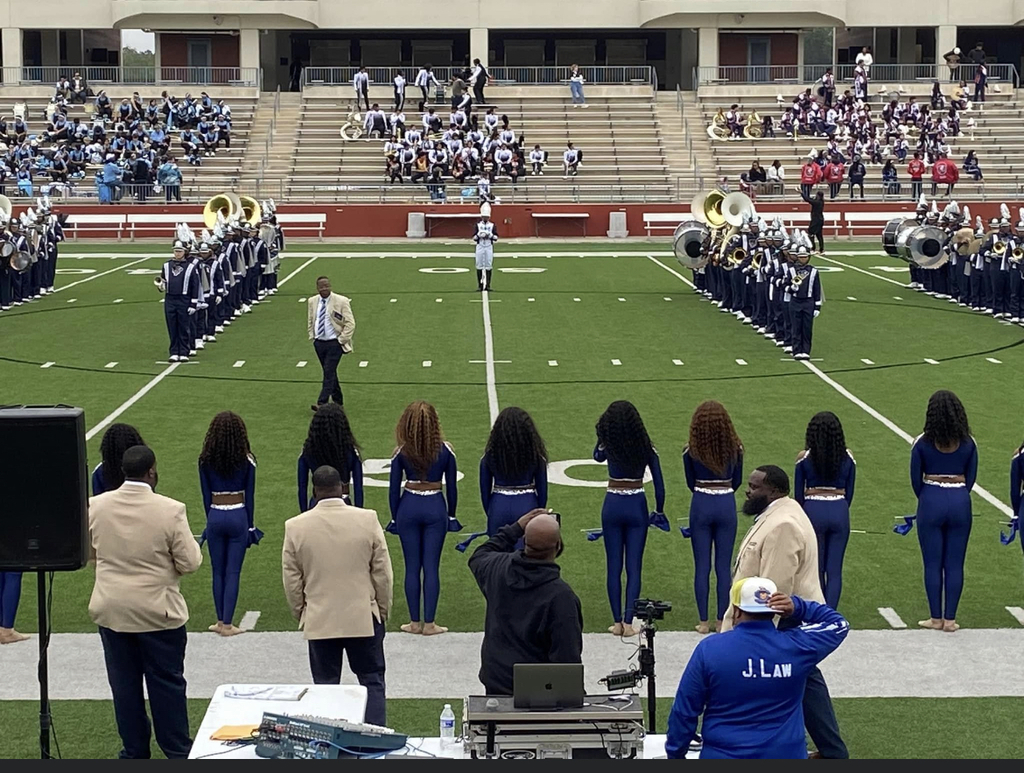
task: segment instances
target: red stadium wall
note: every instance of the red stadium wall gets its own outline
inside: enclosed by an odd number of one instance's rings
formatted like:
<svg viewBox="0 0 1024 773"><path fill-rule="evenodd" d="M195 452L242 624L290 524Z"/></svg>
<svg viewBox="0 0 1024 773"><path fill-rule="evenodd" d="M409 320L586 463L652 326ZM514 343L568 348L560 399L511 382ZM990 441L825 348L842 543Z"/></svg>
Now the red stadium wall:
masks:
<svg viewBox="0 0 1024 773"><path fill-rule="evenodd" d="M408 213L440 214L473 213L478 211L476 206L356 205L280 204L277 212L284 215L323 214L326 218L322 233L323 238L373 238L406 239ZM684 217L690 208L688 204L575 205L495 205L492 209L492 219L505 239L537 236L535 213L588 213L587 236L606 237L610 212L625 212L629 236L646 236L644 213L672 213ZM159 214L177 214L195 227L202 212L198 205L130 206L63 205L55 201L55 211L76 214L144 217ZM826 225L825 236L847 235L844 215L848 212L914 212L914 204L909 201L898 203L844 203L826 208L826 214L839 213L838 229ZM78 229L68 228L70 238L129 239L129 226L108 226L93 222ZM539 233L543 237L582 238L582 220L541 220ZM468 219L435 220L430 236L437 238L469 238L472 220ZM778 213L785 221L788 214L806 215L809 209L802 202L758 205L758 213L769 221ZM137 225L137 236L172 239L174 225L147 226ZM980 203L970 202L971 217L979 215L986 221L999 214L999 203ZM286 233L296 237L321 236L319 226L285 223ZM671 233L670 224L661 224L653 235L666 236ZM871 240L873 231L861 225L856 236ZM1015 219L1020 202L1008 202Z"/></svg>
<svg viewBox="0 0 1024 773"><path fill-rule="evenodd" d="M187 54L187 40L192 39L209 39L211 43L211 67L239 67L239 38L232 35L196 35L163 33L159 36L161 52L160 62L162 67L188 67Z"/></svg>

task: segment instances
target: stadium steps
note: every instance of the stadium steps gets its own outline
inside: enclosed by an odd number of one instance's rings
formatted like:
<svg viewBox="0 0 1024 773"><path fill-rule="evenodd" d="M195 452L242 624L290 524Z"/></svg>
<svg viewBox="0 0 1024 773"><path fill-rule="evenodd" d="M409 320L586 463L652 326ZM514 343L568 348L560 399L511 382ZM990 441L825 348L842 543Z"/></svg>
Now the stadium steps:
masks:
<svg viewBox="0 0 1024 773"><path fill-rule="evenodd" d="M656 102L656 115L662 130L662 141L669 172L673 178L679 180L678 188L682 198L704 187L703 177L714 171L710 142L706 136L697 131L696 121L691 118L696 113L692 98L692 92L683 93L683 99L687 100L682 115L678 109L676 92L659 92ZM687 142L689 132L696 168L692 164Z"/></svg>
<svg viewBox="0 0 1024 773"><path fill-rule="evenodd" d="M282 182L288 178L291 170L291 160L295 150L298 124L301 111L301 95L297 93L281 93L279 106L275 121L273 106L275 97L274 93L262 93L253 121L251 140L241 167L238 188L242 191L255 191L263 197L274 196L273 189L282 187ZM274 121L274 131L267 146L268 133Z"/></svg>

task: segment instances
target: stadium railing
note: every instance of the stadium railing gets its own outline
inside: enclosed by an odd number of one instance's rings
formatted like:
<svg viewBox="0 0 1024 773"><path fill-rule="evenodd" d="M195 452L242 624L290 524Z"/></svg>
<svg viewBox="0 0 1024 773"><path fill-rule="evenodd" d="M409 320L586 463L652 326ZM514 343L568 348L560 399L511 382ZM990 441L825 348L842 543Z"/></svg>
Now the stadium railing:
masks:
<svg viewBox="0 0 1024 773"><path fill-rule="evenodd" d="M80 73L89 87L96 91L97 86L116 85L212 85L250 87L262 87L262 70L258 68L220 67L116 67L81 65L77 66L31 66L2 68L2 84L7 85L55 85L61 77L72 78L76 72Z"/></svg>
<svg viewBox="0 0 1024 773"><path fill-rule="evenodd" d="M838 83L852 81L855 64L833 64L829 65L699 66L694 68L694 84L701 85L793 83L810 84L821 78L827 68L831 67ZM943 63L905 64L876 64L870 67L870 82L912 82L921 80L947 82L951 79L950 69ZM1016 65L1008 63L988 63L988 81L1010 83L1016 88L1020 82ZM952 79L973 82L976 66L972 64L960 64L952 73Z"/></svg>
<svg viewBox="0 0 1024 773"><path fill-rule="evenodd" d="M651 66L585 66L580 68L586 83L597 85L640 85L649 84L656 90L658 83L656 71ZM559 84L568 82L570 68L560 66L526 67L495 66L487 68L492 81L499 84ZM303 69L302 86L351 85L358 67L307 67ZM419 66L405 67L366 67L371 84L390 84L401 70L408 82L407 89L411 87ZM439 83L447 83L466 68L445 66L431 68Z"/></svg>

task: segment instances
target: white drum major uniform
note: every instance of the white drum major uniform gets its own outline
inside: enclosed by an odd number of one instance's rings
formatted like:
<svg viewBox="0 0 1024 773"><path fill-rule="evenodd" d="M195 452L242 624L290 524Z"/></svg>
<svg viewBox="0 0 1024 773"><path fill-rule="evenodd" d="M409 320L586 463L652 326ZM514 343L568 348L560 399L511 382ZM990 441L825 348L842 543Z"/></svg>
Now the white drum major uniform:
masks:
<svg viewBox="0 0 1024 773"><path fill-rule="evenodd" d="M480 213L481 220L476 223L473 239L476 244L475 253L475 260L478 291L490 291L494 251L493 246L497 240L498 236L494 223L490 221L490 205L485 203L481 206Z"/></svg>

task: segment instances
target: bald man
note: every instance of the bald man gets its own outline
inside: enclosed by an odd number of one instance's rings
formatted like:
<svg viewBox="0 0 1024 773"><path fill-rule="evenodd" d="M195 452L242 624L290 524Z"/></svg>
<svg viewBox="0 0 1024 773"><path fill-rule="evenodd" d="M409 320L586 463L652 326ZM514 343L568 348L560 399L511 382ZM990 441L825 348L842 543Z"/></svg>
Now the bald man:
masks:
<svg viewBox="0 0 1024 773"><path fill-rule="evenodd" d="M481 649L481 665L479 677L489 695L513 695L513 666L522 663L582 663L582 614L580 601L569 585L560 577L560 568L555 560L563 551L559 523L549 509L536 509L501 530L475 551L468 563L487 602L485 633ZM514 549L520 538L525 542L522 550Z"/></svg>

